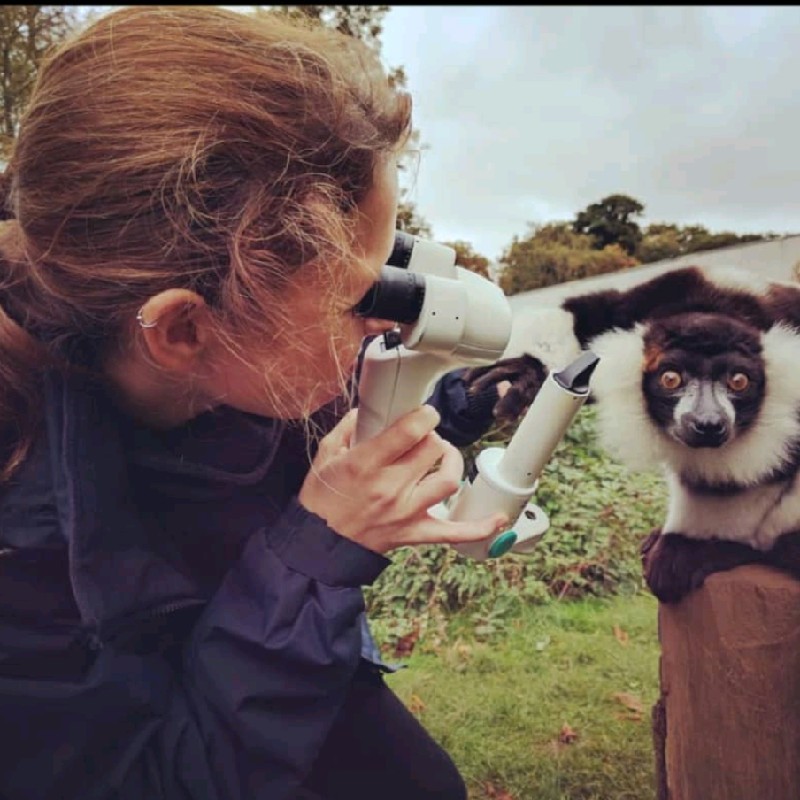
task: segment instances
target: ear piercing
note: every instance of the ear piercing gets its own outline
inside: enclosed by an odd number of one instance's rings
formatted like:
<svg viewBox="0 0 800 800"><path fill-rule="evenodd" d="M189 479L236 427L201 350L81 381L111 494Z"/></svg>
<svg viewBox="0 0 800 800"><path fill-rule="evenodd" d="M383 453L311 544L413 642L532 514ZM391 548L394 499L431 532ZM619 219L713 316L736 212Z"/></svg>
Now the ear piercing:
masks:
<svg viewBox="0 0 800 800"><path fill-rule="evenodd" d="M136 316L136 319L141 328L146 329L150 329L156 327L158 323L158 318L150 322L146 322L143 317L143 308L140 308Z"/></svg>

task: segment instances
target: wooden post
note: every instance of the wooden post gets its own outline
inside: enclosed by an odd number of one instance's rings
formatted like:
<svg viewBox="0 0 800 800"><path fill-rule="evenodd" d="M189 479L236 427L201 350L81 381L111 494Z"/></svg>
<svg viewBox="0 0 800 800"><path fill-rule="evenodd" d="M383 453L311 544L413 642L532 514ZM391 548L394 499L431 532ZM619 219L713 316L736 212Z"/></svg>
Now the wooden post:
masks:
<svg viewBox="0 0 800 800"><path fill-rule="evenodd" d="M800 800L800 582L779 571L760 566L750 565L710 576L704 586L676 605L660 604L659 617L661 696L653 710L653 730L659 800Z"/></svg>

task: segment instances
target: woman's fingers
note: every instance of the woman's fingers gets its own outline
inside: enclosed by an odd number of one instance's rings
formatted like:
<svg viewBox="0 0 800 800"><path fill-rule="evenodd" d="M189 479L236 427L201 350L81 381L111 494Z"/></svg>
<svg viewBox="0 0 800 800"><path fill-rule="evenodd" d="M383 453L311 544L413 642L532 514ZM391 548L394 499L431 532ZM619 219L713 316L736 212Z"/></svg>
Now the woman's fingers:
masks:
<svg viewBox="0 0 800 800"><path fill-rule="evenodd" d="M431 432L422 439L395 462L391 467L392 473L398 481L414 484L420 481L441 461L450 445L435 432Z"/></svg>
<svg viewBox="0 0 800 800"><path fill-rule="evenodd" d="M397 461L435 429L440 421L440 415L432 406L425 404L406 414L384 430L367 441L357 443L352 450L358 450L365 469L369 472L380 469Z"/></svg>
<svg viewBox="0 0 800 800"><path fill-rule="evenodd" d="M485 519L454 521L434 518L429 511L457 491L463 472L463 459L459 450L434 433L440 418L438 412L430 406L425 405L407 414L370 440L351 445L358 414L353 410L322 440L310 472L304 481L298 496L304 506L327 521L331 528L371 549L382 553L403 545L436 544L455 544L488 539L504 528L504 515L489 515Z"/></svg>
<svg viewBox="0 0 800 800"><path fill-rule="evenodd" d="M507 517L503 514L495 514L481 520L470 520L454 521L437 519L430 516L410 526L404 531L403 544L413 546L429 544L455 544L487 540L506 529L509 523Z"/></svg>
<svg viewBox="0 0 800 800"><path fill-rule="evenodd" d="M456 492L460 484L463 473L463 458L460 452L453 446L440 439L441 462L436 470L423 476L412 490L413 502L417 508L426 509L447 498Z"/></svg>

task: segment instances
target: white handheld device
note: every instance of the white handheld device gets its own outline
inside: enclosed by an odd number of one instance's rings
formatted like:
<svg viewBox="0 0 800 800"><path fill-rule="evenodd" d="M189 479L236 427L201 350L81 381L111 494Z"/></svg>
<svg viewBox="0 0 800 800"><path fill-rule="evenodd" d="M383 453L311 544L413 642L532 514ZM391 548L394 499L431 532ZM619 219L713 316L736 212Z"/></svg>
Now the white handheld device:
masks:
<svg viewBox="0 0 800 800"><path fill-rule="evenodd" d="M587 351L562 370L550 373L519 425L507 447L489 447L480 452L468 479L447 506L447 518L455 520L475 519L497 511L504 511L511 522L509 528L490 540L455 545L457 551L476 559L500 556L509 551L523 553L530 552L549 527L549 520L545 512L531 501L542 472L573 419L589 395L589 380L600 359L593 352Z"/></svg>

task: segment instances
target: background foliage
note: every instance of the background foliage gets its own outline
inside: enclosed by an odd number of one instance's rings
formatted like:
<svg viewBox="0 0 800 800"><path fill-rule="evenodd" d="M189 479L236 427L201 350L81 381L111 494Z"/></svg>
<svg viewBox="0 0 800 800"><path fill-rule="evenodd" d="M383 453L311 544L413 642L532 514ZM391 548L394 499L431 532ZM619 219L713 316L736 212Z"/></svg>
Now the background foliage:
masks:
<svg viewBox="0 0 800 800"><path fill-rule="evenodd" d="M73 7L67 6L2 5L0 9L0 55L2 59L2 96L3 106L2 133L0 137L0 156L6 157L16 134L20 116L30 96L40 61L50 47L63 39L75 24L78 17Z"/></svg>

